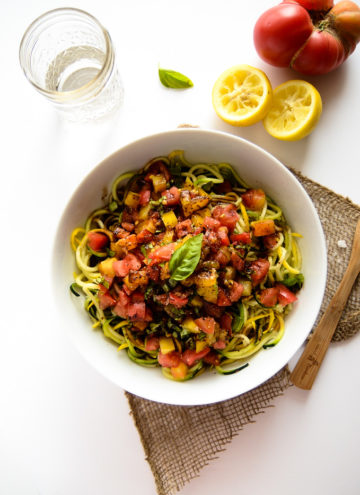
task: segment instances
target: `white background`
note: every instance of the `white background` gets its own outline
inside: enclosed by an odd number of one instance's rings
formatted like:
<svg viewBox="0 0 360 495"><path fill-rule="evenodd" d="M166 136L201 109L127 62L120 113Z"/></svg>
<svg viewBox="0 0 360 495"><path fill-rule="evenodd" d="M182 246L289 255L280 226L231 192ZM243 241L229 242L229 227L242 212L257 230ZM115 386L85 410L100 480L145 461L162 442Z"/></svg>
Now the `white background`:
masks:
<svg viewBox="0 0 360 495"><path fill-rule="evenodd" d="M246 63L265 69L274 87L285 80L302 77L289 70L276 69L260 61L253 47L252 32L256 20L262 12L276 3L271 0L245 1L181 0L132 0L74 1L71 6L82 8L96 16L111 32L125 89L124 106L115 117L103 123L84 125L69 125L60 121L52 108L25 80L18 63L18 49L21 36L30 22L43 12L63 5L51 0L1 0L1 59L1 224L0 455L0 494L5 495L112 495L137 493L155 495L155 485L123 392L94 371L73 348L58 324L51 292L50 265L53 236L61 213L70 195L84 175L102 159L123 145L137 138L188 123L239 135L263 147L287 165L360 204L359 179L360 47L339 70L326 76L306 78L317 86L323 98L323 116L311 137L295 143L280 142L266 134L261 123L249 128L235 129L220 121L211 107L211 88L218 75L227 68L238 63ZM311 392L291 388L232 441L231 445L194 480L181 491L182 495L213 495L221 493L295 495L305 494L360 494L358 458L360 436L359 405L360 373L358 363L360 335L347 342L332 345ZM156 75L158 65L183 72L193 80L195 88L178 92L162 88Z"/></svg>

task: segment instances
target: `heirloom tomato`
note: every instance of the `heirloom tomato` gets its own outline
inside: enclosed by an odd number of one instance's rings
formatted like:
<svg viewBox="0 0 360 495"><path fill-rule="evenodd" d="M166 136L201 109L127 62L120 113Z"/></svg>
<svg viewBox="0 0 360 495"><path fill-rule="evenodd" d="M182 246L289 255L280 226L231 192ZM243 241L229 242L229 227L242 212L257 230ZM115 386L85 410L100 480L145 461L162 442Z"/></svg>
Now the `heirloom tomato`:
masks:
<svg viewBox="0 0 360 495"><path fill-rule="evenodd" d="M352 1L342 0L333 7L333 0L285 0L280 4L275 6L263 13L255 24L254 33L254 43L259 56L265 61L272 65L280 67L290 67L303 74L324 74L333 70L343 63L354 50L360 38L360 8Z"/></svg>

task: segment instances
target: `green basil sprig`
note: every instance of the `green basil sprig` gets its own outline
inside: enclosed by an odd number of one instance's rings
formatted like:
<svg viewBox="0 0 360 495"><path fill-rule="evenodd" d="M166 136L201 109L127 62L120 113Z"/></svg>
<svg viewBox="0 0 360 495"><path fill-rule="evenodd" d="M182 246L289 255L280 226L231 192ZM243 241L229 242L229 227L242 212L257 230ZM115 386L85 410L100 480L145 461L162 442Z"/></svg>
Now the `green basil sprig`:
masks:
<svg viewBox="0 0 360 495"><path fill-rule="evenodd" d="M169 268L172 280L179 281L186 279L193 273L200 259L203 236L203 234L199 234L190 238L178 249L173 254L169 262Z"/></svg>
<svg viewBox="0 0 360 495"><path fill-rule="evenodd" d="M159 77L161 82L165 87L175 89L179 89L188 88L193 86L193 82L186 76L176 71L159 68Z"/></svg>

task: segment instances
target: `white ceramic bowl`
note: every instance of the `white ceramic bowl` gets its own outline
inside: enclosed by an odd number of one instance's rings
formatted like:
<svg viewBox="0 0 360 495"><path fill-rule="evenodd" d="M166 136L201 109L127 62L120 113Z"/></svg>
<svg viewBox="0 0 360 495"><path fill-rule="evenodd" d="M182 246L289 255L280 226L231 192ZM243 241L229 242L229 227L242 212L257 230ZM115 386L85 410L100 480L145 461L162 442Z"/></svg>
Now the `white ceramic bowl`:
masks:
<svg viewBox="0 0 360 495"><path fill-rule="evenodd" d="M110 380L129 392L154 401L182 405L194 405L218 402L244 393L264 382L281 369L301 346L311 329L319 311L325 287L326 277L326 247L322 228L316 211L308 195L293 174L275 158L257 146L235 136L220 132L196 129L179 129L150 136L134 142L122 148L100 163L79 185L69 202L60 221L54 245L53 262L53 274L55 299L64 328L68 331L73 342L89 363ZM70 248L69 238L74 227L83 225L89 213L102 204L101 197L105 186L109 190L112 181L121 173L130 169L140 169L150 158L166 154L176 149L184 149L187 160L197 162L227 162L234 166L242 178L250 185L256 188L261 187L282 207L288 222L294 230L302 234L299 244L303 257L303 269L305 283L293 310L286 319L286 329L284 337L277 346L260 352L252 358L248 367L236 374L225 376L209 371L187 382L176 382L166 379L158 368L144 368L130 361L125 352L117 352L117 346L107 340L99 330L94 330L79 298L72 297L69 290L75 267L73 253Z"/></svg>

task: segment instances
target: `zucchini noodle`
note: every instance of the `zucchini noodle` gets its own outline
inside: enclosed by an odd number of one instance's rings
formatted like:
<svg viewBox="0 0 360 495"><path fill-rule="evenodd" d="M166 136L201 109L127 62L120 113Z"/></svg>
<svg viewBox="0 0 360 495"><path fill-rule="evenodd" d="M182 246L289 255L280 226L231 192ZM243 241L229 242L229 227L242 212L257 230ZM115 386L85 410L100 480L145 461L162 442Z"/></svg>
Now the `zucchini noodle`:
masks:
<svg viewBox="0 0 360 495"><path fill-rule="evenodd" d="M251 362L250 358L261 350L276 346L284 336L286 315L290 312L303 283L301 250L296 242L302 235L291 230L280 206L261 189L251 189L228 163L189 163L180 149L165 156L153 157L141 170L123 173L113 181L109 195L103 206L90 213L83 226L74 229L70 241L79 273L75 274L71 290L74 295L84 294L84 310L88 313L94 330L101 329L103 336L116 344L119 353L125 353L132 362L145 367L160 367L164 377L178 381L187 381L210 369L225 375L242 370ZM175 264L181 276L174 276Z"/></svg>

